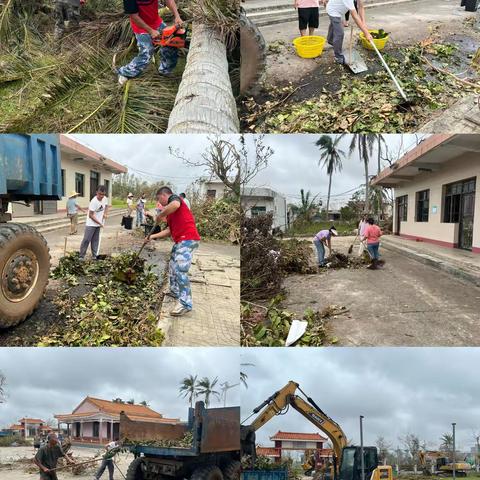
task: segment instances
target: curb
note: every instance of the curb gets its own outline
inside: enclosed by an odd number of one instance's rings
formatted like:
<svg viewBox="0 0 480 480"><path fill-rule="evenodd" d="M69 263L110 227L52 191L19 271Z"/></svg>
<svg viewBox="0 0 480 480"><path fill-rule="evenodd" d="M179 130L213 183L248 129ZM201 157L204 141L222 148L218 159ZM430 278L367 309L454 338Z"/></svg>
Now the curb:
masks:
<svg viewBox="0 0 480 480"><path fill-rule="evenodd" d="M382 241L381 246L388 250L403 254L407 257L434 268L443 271L456 277L480 287L480 275L472 273L450 263L439 259L427 254L419 253L409 248L391 244L385 241Z"/></svg>

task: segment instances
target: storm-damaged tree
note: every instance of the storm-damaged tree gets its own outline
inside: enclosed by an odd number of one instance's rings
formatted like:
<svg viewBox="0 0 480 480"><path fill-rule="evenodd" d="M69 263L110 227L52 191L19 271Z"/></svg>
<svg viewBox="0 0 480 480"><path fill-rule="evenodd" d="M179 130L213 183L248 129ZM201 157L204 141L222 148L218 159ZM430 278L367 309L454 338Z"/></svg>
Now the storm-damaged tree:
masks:
<svg viewBox="0 0 480 480"><path fill-rule="evenodd" d="M243 386L248 389L248 382L247 384L248 375L246 372L242 371L240 373L240 381ZM249 366L255 366L254 364L250 363L242 363L240 364L242 367Z"/></svg>
<svg viewBox="0 0 480 480"><path fill-rule="evenodd" d="M7 383L6 382L6 378L4 374L0 370L0 404L6 402L7 395L6 392L6 387Z"/></svg>
<svg viewBox="0 0 480 480"><path fill-rule="evenodd" d="M452 434L447 432L442 435L440 439L440 451L445 452L451 462L454 461L453 448L453 436Z"/></svg>
<svg viewBox="0 0 480 480"><path fill-rule="evenodd" d="M392 446L386 440L383 436L378 436L376 440L376 444L378 451L379 461L383 463L386 462L390 450Z"/></svg>
<svg viewBox="0 0 480 480"><path fill-rule="evenodd" d="M194 402L198 394L198 388L197 375L193 376L194 375L189 375L183 379L179 388L180 396L183 398L188 398L189 403L190 407L193 407Z"/></svg>
<svg viewBox="0 0 480 480"><path fill-rule="evenodd" d="M316 141L315 145L319 147L320 151L320 157L318 163L325 167L329 176L329 182L327 198L326 213L326 217L328 218L331 191L332 177L334 172L337 171L341 172L342 168L342 158L345 154L338 146L342 136L336 136L334 140L331 135L323 135Z"/></svg>
<svg viewBox="0 0 480 480"><path fill-rule="evenodd" d="M241 135L237 143L227 138L218 135L213 137L208 138L210 144L202 154L200 159L190 159L179 149L170 148L170 153L176 158L182 160L187 166L204 167L208 175L213 178L218 178L225 186L229 191L235 200L239 199L242 191L247 185L259 172L267 167L269 159L274 153L273 149L269 146L265 144L263 135L253 137L253 151L247 146L246 137Z"/></svg>
<svg viewBox="0 0 480 480"><path fill-rule="evenodd" d="M300 201L301 201L300 205L291 205L291 210L295 215L297 220L303 221L307 223L310 223L314 214L317 212L319 206L321 206L321 202L317 202L317 195L311 199L311 192L309 191L305 192L302 188L300 191L301 196Z"/></svg>
<svg viewBox="0 0 480 480"><path fill-rule="evenodd" d="M401 440L405 448L405 451L409 458L414 464L418 463L419 459L419 453L422 448L420 440L418 436L412 433L409 433L399 439Z"/></svg>
<svg viewBox="0 0 480 480"><path fill-rule="evenodd" d="M198 383L198 395L203 396L206 408L208 408L210 404L210 400L212 396L216 397L218 400L220 397L220 392L214 389L218 382L218 377L215 377L212 381L206 377L203 377Z"/></svg>

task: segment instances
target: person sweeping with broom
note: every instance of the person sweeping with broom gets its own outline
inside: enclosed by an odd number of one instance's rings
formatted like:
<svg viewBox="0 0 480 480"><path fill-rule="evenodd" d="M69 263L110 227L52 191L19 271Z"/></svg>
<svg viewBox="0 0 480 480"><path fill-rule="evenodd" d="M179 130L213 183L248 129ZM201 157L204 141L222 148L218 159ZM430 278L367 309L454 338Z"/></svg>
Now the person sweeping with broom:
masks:
<svg viewBox="0 0 480 480"><path fill-rule="evenodd" d="M174 242L169 263L169 275L170 291L166 294L178 300L176 307L169 313L173 316L181 316L191 311L193 307L191 289L188 273L192 262L194 250L199 247L200 237L196 227L194 216L184 201L179 195L175 195L171 189L165 186L160 188L157 192L157 199L164 208L156 218L156 224L166 220L168 227L161 232L147 236L143 243L147 243L151 240L171 237Z"/></svg>

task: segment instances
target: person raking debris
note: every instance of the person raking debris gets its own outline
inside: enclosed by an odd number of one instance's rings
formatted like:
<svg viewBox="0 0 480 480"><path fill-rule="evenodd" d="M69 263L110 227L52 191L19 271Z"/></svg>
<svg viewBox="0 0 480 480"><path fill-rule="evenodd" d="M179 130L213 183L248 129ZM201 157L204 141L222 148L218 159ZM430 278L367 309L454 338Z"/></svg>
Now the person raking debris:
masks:
<svg viewBox="0 0 480 480"><path fill-rule="evenodd" d="M34 458L34 463L40 468L40 480L58 480L55 469L57 468L58 459L63 457L70 465L76 465L76 462L71 459L62 449L59 443L57 435L54 433L50 433L47 437L47 444L39 448Z"/></svg>
<svg viewBox="0 0 480 480"><path fill-rule="evenodd" d="M134 58L128 64L117 69L119 85L122 85L130 79L138 76L146 69L152 59L155 49L154 40L161 37L162 32L167 26L159 15L159 0L123 0L124 9L125 13L129 15L131 27L136 37L138 51L138 55ZM178 49L170 46L160 47L161 58L158 70L159 74L164 75L170 75L176 67L178 60ZM166 0L166 5L173 14L175 25L179 27L184 24L178 12L175 0Z"/></svg>
<svg viewBox="0 0 480 480"><path fill-rule="evenodd" d="M338 63L344 65L346 62L343 54L344 26L344 17L348 11L357 25L364 34L368 42L373 39L365 22L357 12L355 7L354 0L328 0L326 8L330 21L327 38L328 43L333 47L335 60Z"/></svg>
<svg viewBox="0 0 480 480"><path fill-rule="evenodd" d="M334 226L332 226L327 230L322 230L315 235L313 242L317 250L318 264L319 267L323 267L326 263L325 258L325 247L327 247L329 251L329 256L333 255L332 254L331 239L332 236L338 236L338 232Z"/></svg>
<svg viewBox="0 0 480 480"><path fill-rule="evenodd" d="M379 250L380 238L383 234L383 233L378 225L375 225L375 222L373 218L367 218L367 226L365 227L364 234L361 240L367 242L367 248L369 252L372 259L372 263L366 268L373 269L377 269L379 264Z"/></svg>
<svg viewBox="0 0 480 480"><path fill-rule="evenodd" d="M100 229L104 227L108 212L108 200L106 196L106 186L100 185L97 189L96 194L90 202L88 215L85 228L84 237L81 243L80 248L79 259L84 260L89 244L91 245L92 259L97 260L100 235Z"/></svg>
<svg viewBox="0 0 480 480"><path fill-rule="evenodd" d="M95 480L99 480L102 476L105 470L108 469L109 476L109 480L114 480L114 468L113 457L105 456L102 461L95 475ZM118 446L117 442L113 441L105 445L105 449L107 453L110 452Z"/></svg>
<svg viewBox="0 0 480 480"><path fill-rule="evenodd" d="M146 243L153 239L159 239L171 236L174 242L169 263L169 275L170 291L166 294L178 300L176 307L169 313L173 316L181 316L192 310L192 299L191 288L188 273L192 262L194 250L199 246L200 237L196 227L194 216L181 197L174 194L170 187L160 187L156 195L158 200L164 208L156 218L156 224L166 220L168 227L160 232L146 237L144 241Z"/></svg>

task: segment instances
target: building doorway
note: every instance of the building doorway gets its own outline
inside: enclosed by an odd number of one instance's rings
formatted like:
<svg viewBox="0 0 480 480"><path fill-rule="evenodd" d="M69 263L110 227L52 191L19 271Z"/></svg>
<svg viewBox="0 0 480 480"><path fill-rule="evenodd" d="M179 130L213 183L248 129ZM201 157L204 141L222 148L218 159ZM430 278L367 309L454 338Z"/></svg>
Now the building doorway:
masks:
<svg viewBox="0 0 480 480"><path fill-rule="evenodd" d="M396 217L396 221L395 234L400 236L401 230L401 221L407 221L408 199L408 195L397 197L396 202L396 210L397 214Z"/></svg>
<svg viewBox="0 0 480 480"><path fill-rule="evenodd" d="M91 171L90 174L90 199L92 199L96 194L98 187L100 183L100 174L99 172Z"/></svg>

